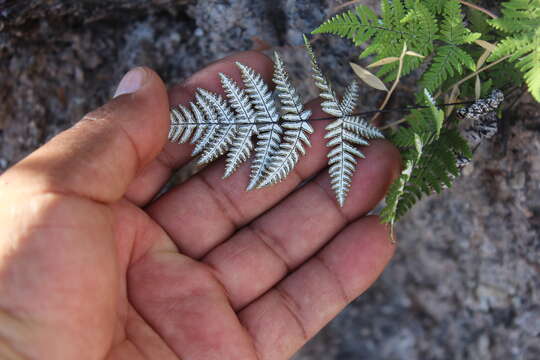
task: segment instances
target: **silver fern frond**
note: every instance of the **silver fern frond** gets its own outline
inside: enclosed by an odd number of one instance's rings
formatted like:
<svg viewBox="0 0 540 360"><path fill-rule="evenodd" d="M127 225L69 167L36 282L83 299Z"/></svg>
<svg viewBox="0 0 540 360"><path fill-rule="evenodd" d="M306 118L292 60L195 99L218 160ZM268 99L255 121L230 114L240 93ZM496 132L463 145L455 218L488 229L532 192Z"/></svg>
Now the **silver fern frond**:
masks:
<svg viewBox="0 0 540 360"><path fill-rule="evenodd" d="M275 105L272 94L269 90L261 75L257 73L252 69L247 66L237 62L245 87L246 92L250 98L253 105L256 111L255 117L258 125L258 138L255 150L255 157L252 163L252 168L250 180L246 190L252 190L258 185L265 172L271 158L278 150L283 130L278 122L279 118L279 114Z"/></svg>
<svg viewBox="0 0 540 360"><path fill-rule="evenodd" d="M171 109L170 118L169 141L183 143L189 140L195 145L192 155L200 155L198 164L207 164L225 153L226 159L224 178L229 176L255 151L247 190L259 188L282 181L290 173L310 144L309 136L314 130L310 123L311 111L306 109L292 83L279 54L275 53L273 78L280 107L278 111L273 95L261 76L249 67L237 62L242 78L242 87L225 74L219 74L226 98L203 89L198 89L194 101L187 106L180 105ZM336 119L326 126L327 147L331 148L327 156L332 187L340 207L345 203L358 158L364 158L364 154L355 146L369 146L369 139L382 138L382 132L353 113L359 99L359 84L354 81L348 86L341 102L320 69L315 56L306 37L306 47L311 59L314 80L322 100L321 106L323 111ZM252 138L253 134L258 136L255 147Z"/></svg>
<svg viewBox="0 0 540 360"><path fill-rule="evenodd" d="M307 122L311 115L311 111L304 109L303 104L294 87L291 82L282 60L276 51L274 54L274 62L275 66L273 79L281 106L281 114L283 121L281 125L285 130L284 136L278 151L270 160L265 174L258 187L262 187L279 182L287 176L297 163L299 158L299 151L303 156L305 153L304 144L311 146L308 136L314 132L313 127Z"/></svg>
<svg viewBox="0 0 540 360"><path fill-rule="evenodd" d="M257 133L257 126L255 120L255 113L251 104L249 97L243 89L239 88L235 82L224 74L220 73L221 84L226 94L231 106L235 111L238 125L237 130L237 136L232 139L232 143L227 154L225 172L223 178L230 176L238 167L242 163L248 159L253 148L252 135Z"/></svg>
<svg viewBox="0 0 540 360"><path fill-rule="evenodd" d="M358 117L351 116L357 104L359 96L358 85L354 80L348 87L341 103L320 69L315 56L307 38L305 36L305 44L311 59L313 75L316 85L320 90L320 96L323 100L321 104L322 110L337 118L325 127L326 133L324 138L328 139L327 146L333 148L327 155L332 188L335 193L339 205L343 207L350 188L357 161L355 157L364 158L364 154L354 146L356 145L365 146L369 145L368 139L379 138L383 137L382 133L377 129Z"/></svg>

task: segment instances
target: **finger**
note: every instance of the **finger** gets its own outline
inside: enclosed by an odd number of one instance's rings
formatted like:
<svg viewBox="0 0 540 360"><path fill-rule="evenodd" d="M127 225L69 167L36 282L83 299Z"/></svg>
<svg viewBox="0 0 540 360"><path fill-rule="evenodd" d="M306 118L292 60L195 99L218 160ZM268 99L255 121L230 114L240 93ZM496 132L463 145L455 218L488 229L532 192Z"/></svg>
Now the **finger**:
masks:
<svg viewBox="0 0 540 360"><path fill-rule="evenodd" d="M167 93L163 82L152 70L145 68L135 68L128 73L120 83L116 98L100 108L88 114L73 127L61 133L4 174L2 181L6 184L13 183L19 188L31 192L54 192L75 194L101 202L112 202L122 197L137 172L152 160L158 153L166 141L169 121Z"/></svg>
<svg viewBox="0 0 540 360"><path fill-rule="evenodd" d="M250 163L244 163L235 173L226 179L222 179L225 163L223 159L217 162L166 194L148 208L149 213L170 235L182 252L195 258L200 258L217 245L227 239L237 230L276 204L290 193L304 180L315 174L326 166L326 146L323 137L326 121L318 121L313 123L315 131L310 138L312 145L305 156L301 157L297 165L284 181L266 188L249 191L245 191L250 173ZM313 117L320 117L324 116L318 104L318 100L307 105L313 112ZM201 226L203 220L205 225Z"/></svg>
<svg viewBox="0 0 540 360"><path fill-rule="evenodd" d="M387 141L374 141L371 146L364 149L367 159L359 162L353 180L350 193L344 207L340 208L335 199L326 170L264 215L242 229L229 240L213 249L203 260L215 270L216 276L227 290L234 308L238 310L268 290L290 272L304 262L330 240L348 223L370 211L384 196L391 182L397 177L399 170L399 154L396 148Z"/></svg>
<svg viewBox="0 0 540 360"><path fill-rule="evenodd" d="M348 304L367 289L381 273L393 254L394 248L388 237L388 229L379 223L378 217L367 217L359 220L350 225L318 254L272 289L240 312L239 317L242 323L253 338L255 346L261 360L286 359L290 357Z"/></svg>
<svg viewBox="0 0 540 360"><path fill-rule="evenodd" d="M266 55L253 51L246 51L222 59L209 65L193 75L184 83L169 89L169 98L171 106L179 104L187 105L193 100L197 89L202 88L223 95L224 94L218 74L225 73L241 85L241 74L235 63L240 62L252 68L257 72L261 74L268 84L272 76L273 63ZM126 197L137 205L142 206L149 202L170 177L173 170L188 162L191 157L192 145L167 143L155 160L146 166L129 187Z"/></svg>

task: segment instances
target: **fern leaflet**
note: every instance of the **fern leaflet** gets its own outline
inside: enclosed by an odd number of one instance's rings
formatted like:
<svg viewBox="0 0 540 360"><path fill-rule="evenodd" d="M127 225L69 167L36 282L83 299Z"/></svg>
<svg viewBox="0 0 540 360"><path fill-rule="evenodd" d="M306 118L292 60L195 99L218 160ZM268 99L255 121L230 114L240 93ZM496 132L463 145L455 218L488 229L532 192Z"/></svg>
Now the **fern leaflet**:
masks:
<svg viewBox="0 0 540 360"><path fill-rule="evenodd" d="M237 130L238 135L232 139L230 150L227 154L224 178L230 176L237 168L240 164L248 159L253 148L252 135L258 133L253 109L248 96L243 89L239 88L236 83L224 74L220 73L221 82L231 106L236 111L236 119L239 124Z"/></svg>
<svg viewBox="0 0 540 360"><path fill-rule="evenodd" d="M407 127L400 128L391 139L403 152L404 168L400 176L390 187L386 200L386 205L380 215L383 222L393 224L401 217L421 198L434 192L439 192L452 185L453 181L459 174L461 167L465 165L473 155L469 147L479 144L479 139L493 136L493 130L494 124L492 116L503 100L502 92L494 91L489 98L479 100L467 108L461 109L457 112L460 118L472 121L473 125L465 131L466 140L455 128L443 127L444 113L436 107L427 92L423 102L429 105L429 109L415 110L407 118Z"/></svg>
<svg viewBox="0 0 540 360"><path fill-rule="evenodd" d="M311 58L313 76L316 85L320 90L320 96L323 100L320 107L325 112L337 118L326 126L325 139L329 139L326 146L334 148L327 154L332 188L336 194L336 198L340 206L343 206L351 185L352 176L355 170L357 161L355 157L364 158L364 154L355 147L355 145L369 145L368 139L383 138L382 133L362 119L352 115L358 100L358 84L354 81L348 88L344 100L340 103L330 85L322 73L309 43L305 37L305 43Z"/></svg>
<svg viewBox="0 0 540 360"><path fill-rule="evenodd" d="M276 85L276 90L281 103L282 117L283 121L280 125L286 129L283 140L280 145L278 152L270 160L265 175L262 179L258 187L263 187L280 181L286 177L296 164L299 158L298 152L305 154L304 144L310 146L308 135L313 133L313 128L307 121L311 115L311 110L304 110L303 105L295 89L291 84L290 80L283 63L277 51L274 55L275 70L273 80Z"/></svg>
<svg viewBox="0 0 540 360"><path fill-rule="evenodd" d="M237 65L240 69L246 88L246 92L250 98L256 111L255 115L257 124L259 123L258 129L259 133L257 144L255 150L255 158L252 164L252 170L249 184L246 190L252 190L259 184L269 164L271 157L278 151L281 138L282 129L278 122L279 114L277 110L271 93L260 75L254 72L254 70L238 62Z"/></svg>
<svg viewBox="0 0 540 360"><path fill-rule="evenodd" d="M192 153L192 156L199 154L210 144L216 133L221 126L218 116L215 110L201 94L197 92L196 97L196 102L204 114L208 122L208 124L203 125L204 129L201 135L199 140L195 141L195 147Z"/></svg>
<svg viewBox="0 0 540 360"><path fill-rule="evenodd" d="M387 0L381 0L382 16L378 17L368 6L360 5L353 10L335 16L324 23L312 32L315 34L320 33L330 33L352 40L357 47L369 41L369 46L361 53L360 57L366 57L375 53L377 60L389 57L400 57L405 41L409 49L425 56L432 52L434 37L437 31L437 22L430 10L420 2L397 0L391 2ZM422 61L419 57L405 57L402 72L404 76L419 67ZM397 74L397 63L392 63L382 66L378 73L379 77L386 76L386 80L394 80Z"/></svg>
<svg viewBox="0 0 540 360"><path fill-rule="evenodd" d="M490 24L497 29L508 34L498 45L491 57L490 60L494 61L504 56L510 55L510 61L517 61L516 65L524 75L525 80L531 93L536 100L540 102L540 0L512 0L503 4L503 17L496 19L490 21Z"/></svg>
<svg viewBox="0 0 540 360"><path fill-rule="evenodd" d="M214 109L218 115L218 121L220 125L216 130L208 145L205 149L198 161L198 165L209 163L227 151L237 131L236 124L236 118L222 97L203 89L199 89L199 92Z"/></svg>
<svg viewBox="0 0 540 360"><path fill-rule="evenodd" d="M461 7L458 1L447 1L444 10L444 19L441 25L439 39L443 41L446 45L437 48L432 63L423 76L421 84L431 92L436 91L443 83L448 78L462 73L464 66L475 71L475 63L472 57L465 51L459 47L460 45L469 44L478 39L480 34L470 32L463 24L463 16L461 12Z"/></svg>

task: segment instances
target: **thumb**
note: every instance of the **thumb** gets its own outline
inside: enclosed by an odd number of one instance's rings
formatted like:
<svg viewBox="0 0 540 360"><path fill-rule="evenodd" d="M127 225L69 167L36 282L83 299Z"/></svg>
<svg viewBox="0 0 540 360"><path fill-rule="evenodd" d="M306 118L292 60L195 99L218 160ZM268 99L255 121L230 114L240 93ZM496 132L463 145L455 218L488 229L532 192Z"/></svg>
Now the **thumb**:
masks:
<svg viewBox="0 0 540 360"><path fill-rule="evenodd" d="M13 185L18 189L34 193L45 192L57 192L78 195L101 202L112 202L121 198L138 171L157 155L166 142L169 122L169 105L165 86L157 74L148 68L137 67L128 72L121 81L113 100L87 115L73 127L59 134L46 144L6 172L0 179L0 185Z"/></svg>

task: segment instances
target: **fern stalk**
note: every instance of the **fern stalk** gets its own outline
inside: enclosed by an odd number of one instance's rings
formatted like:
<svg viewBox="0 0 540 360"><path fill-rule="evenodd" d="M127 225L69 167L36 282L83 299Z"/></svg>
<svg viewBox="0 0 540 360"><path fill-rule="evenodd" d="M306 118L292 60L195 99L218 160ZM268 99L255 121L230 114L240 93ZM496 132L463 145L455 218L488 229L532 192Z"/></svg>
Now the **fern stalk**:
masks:
<svg viewBox="0 0 540 360"><path fill-rule="evenodd" d="M398 68L396 77L383 102L379 108L381 111L385 108L398 85L400 80L403 68L403 63L407 50L407 45L404 41L403 49L398 59ZM380 116L380 112L376 112L370 120L370 123L374 123L378 118Z"/></svg>

